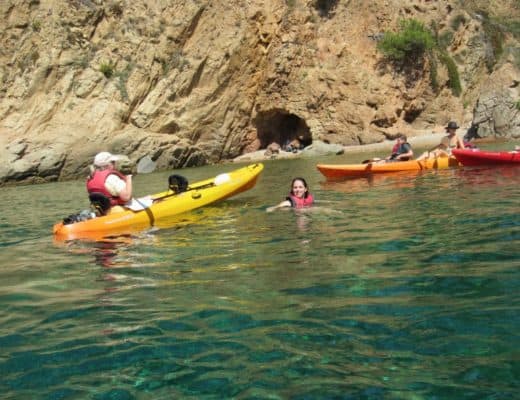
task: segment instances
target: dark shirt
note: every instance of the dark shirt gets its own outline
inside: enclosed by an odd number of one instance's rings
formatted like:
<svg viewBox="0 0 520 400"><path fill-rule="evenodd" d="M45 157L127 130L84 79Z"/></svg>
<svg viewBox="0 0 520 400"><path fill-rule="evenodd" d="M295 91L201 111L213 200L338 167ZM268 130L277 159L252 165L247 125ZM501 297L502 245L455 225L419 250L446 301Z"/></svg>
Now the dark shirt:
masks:
<svg viewBox="0 0 520 400"><path fill-rule="evenodd" d="M392 154L391 158L389 159L393 160L394 159L401 154L403 154L407 153L411 150L411 146L410 144L406 142L407 143L402 143L398 148L396 152Z"/></svg>

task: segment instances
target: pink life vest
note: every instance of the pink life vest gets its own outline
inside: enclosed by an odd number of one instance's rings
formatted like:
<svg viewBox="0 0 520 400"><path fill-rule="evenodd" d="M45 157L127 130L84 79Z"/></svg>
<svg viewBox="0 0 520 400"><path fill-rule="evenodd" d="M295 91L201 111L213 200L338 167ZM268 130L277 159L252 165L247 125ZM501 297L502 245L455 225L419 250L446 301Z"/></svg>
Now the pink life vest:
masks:
<svg viewBox="0 0 520 400"><path fill-rule="evenodd" d="M291 203L293 208L300 208L307 207L312 205L314 201L312 194L308 193L306 197L302 198L297 197L292 194L290 194L287 198Z"/></svg>
<svg viewBox="0 0 520 400"><path fill-rule="evenodd" d="M104 195L110 199L111 206L118 205L122 205L127 203L118 196L114 196L105 188L105 182L107 178L110 174L114 174L124 180L127 178L118 171L106 169L99 171L95 171L90 179L88 179L86 184L87 190L89 194L94 193L100 193Z"/></svg>

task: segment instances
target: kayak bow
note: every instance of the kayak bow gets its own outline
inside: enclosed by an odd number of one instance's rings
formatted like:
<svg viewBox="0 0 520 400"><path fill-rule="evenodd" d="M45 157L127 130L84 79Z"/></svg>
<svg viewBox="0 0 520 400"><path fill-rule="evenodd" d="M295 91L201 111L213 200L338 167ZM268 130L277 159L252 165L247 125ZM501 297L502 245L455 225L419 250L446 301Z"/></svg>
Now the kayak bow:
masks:
<svg viewBox="0 0 520 400"><path fill-rule="evenodd" d="M520 164L520 152L514 151L509 152L507 151L485 151L477 149L454 149L453 152L454 156L465 166L473 166L505 164Z"/></svg>

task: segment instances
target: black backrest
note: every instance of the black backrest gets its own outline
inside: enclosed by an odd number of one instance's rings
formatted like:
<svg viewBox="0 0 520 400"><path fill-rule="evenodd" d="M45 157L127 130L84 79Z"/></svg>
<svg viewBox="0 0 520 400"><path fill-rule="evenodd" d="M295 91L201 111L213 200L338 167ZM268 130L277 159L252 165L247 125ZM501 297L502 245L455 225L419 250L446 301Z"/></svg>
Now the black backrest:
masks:
<svg viewBox="0 0 520 400"><path fill-rule="evenodd" d="M108 197L101 193L95 192L89 194L89 199L97 214L100 215L106 215L111 206L110 200Z"/></svg>

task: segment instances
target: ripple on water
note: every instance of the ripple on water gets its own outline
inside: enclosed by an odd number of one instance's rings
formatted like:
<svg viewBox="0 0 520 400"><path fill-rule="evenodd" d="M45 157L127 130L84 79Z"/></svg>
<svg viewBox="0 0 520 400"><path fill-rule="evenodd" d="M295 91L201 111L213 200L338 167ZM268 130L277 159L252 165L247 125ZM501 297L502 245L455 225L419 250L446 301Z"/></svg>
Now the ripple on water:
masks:
<svg viewBox="0 0 520 400"><path fill-rule="evenodd" d="M515 356L518 345L518 245L520 221L518 213L519 175L491 170L445 171L361 181L326 183L316 172L314 162L303 160L267 166L255 191L186 216L182 224L101 243L77 242L52 245L50 226L69 212L70 204L83 204L83 189L66 193L61 185L37 186L38 196L22 214L19 207L27 189L3 191L0 196L11 205L0 217L1 246L0 262L0 390L5 398L121 399L222 398L462 399L516 398L519 366ZM300 213L290 209L266 214L265 209L286 196L279 182L289 182L295 169L306 176L319 203L317 208ZM167 175L152 174L141 184L163 187Z"/></svg>

